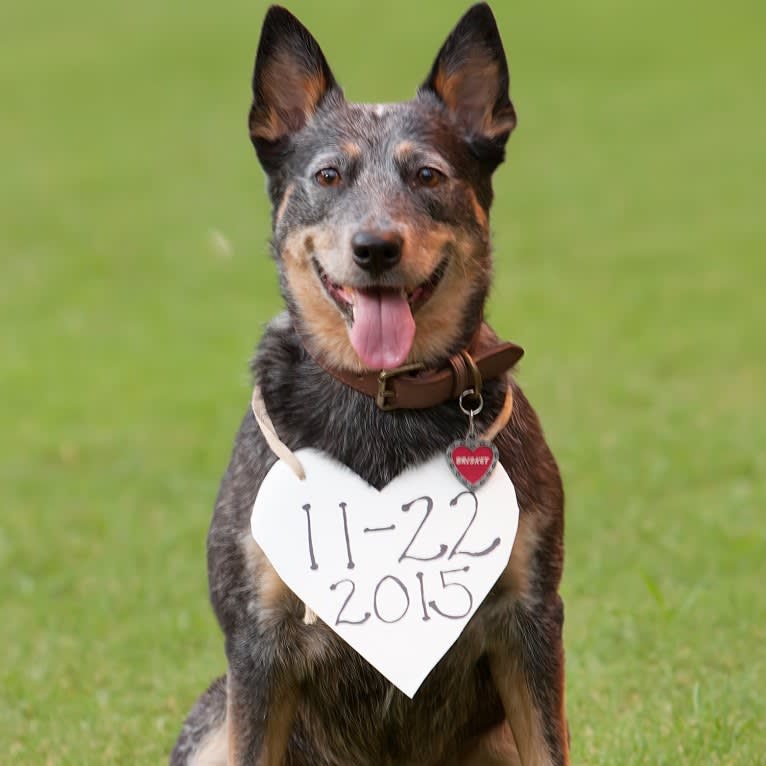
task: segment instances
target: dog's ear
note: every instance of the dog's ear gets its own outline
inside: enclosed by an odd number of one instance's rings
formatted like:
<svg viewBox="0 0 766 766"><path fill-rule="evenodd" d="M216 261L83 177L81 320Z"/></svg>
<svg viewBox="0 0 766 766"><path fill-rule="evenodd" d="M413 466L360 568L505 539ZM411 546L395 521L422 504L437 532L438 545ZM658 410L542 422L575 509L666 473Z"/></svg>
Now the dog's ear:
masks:
<svg viewBox="0 0 766 766"><path fill-rule="evenodd" d="M249 125L251 138L261 161L267 170L276 165L288 146L290 137L305 126L325 98L331 93L341 99L342 93L317 42L308 30L287 9L273 5L268 11L264 20L252 80L253 100L249 115Z"/></svg>
<svg viewBox="0 0 766 766"><path fill-rule="evenodd" d="M516 124L516 114L509 96L509 72L503 47L495 19L489 5L481 3L470 8L460 20L440 50L429 76L419 91L434 93L464 128L469 138L490 149L494 148L502 154L505 143Z"/></svg>

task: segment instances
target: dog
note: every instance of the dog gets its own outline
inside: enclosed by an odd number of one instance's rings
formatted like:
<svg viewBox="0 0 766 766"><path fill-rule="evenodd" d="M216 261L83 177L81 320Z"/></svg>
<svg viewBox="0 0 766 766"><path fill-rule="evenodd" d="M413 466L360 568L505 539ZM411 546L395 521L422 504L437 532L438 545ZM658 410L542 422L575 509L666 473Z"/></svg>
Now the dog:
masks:
<svg viewBox="0 0 766 766"><path fill-rule="evenodd" d="M348 103L315 39L290 12L274 5L265 17L255 63L249 125L251 139L266 174L273 211L272 248L287 309L267 326L251 368L276 432L291 451L310 446L345 464L371 485L381 489L408 467L424 462L465 432L466 420L455 401L464 383L457 381L444 401L397 408L395 393L430 376L471 377L474 358L500 343L482 317L492 275L489 226L493 173L504 159L505 145L516 123L506 58L494 16L486 3L470 7L447 39L413 101L384 105ZM563 603L558 593L563 564L563 491L560 475L534 410L511 375L485 375L476 429L487 429L499 416L511 390L513 406L510 419L494 439L502 466L514 484L520 510L517 536L507 566L454 645L430 673L412 700L405 696L321 621L308 620L305 605L285 585L251 535L250 516L260 485L276 459L251 411L244 417L216 503L207 543L210 599L225 638L228 672L202 695L187 718L170 758L171 766L465 766L485 764L568 765L569 738L564 699ZM459 371L454 362L469 353L468 370ZM388 370L400 376L388 389ZM371 376L379 391L365 390Z"/></svg>

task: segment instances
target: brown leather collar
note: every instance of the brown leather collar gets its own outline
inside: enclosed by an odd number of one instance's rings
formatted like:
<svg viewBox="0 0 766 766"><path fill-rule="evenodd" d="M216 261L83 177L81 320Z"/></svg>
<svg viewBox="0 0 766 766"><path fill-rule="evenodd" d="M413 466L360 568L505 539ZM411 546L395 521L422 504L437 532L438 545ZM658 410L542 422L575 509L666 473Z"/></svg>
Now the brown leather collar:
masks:
<svg viewBox="0 0 766 766"><path fill-rule="evenodd" d="M318 364L335 378L354 389L375 399L380 410L411 409L423 409L432 407L457 398L467 389L480 390L482 380L495 379L514 366L525 352L521 347L512 343L496 343L486 348L470 353L463 351L450 358L446 367L434 370L425 369L421 363L379 372L357 373L328 368L315 356Z"/></svg>

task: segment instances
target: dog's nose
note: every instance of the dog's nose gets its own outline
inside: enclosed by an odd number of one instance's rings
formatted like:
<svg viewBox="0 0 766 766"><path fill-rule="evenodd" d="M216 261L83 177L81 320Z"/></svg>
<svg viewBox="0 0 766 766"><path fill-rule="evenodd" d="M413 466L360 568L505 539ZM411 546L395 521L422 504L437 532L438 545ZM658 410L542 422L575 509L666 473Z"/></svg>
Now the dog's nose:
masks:
<svg viewBox="0 0 766 766"><path fill-rule="evenodd" d="M379 274L395 266L401 260L402 238L394 231L359 231L352 238L352 247L354 261L359 267L373 274Z"/></svg>

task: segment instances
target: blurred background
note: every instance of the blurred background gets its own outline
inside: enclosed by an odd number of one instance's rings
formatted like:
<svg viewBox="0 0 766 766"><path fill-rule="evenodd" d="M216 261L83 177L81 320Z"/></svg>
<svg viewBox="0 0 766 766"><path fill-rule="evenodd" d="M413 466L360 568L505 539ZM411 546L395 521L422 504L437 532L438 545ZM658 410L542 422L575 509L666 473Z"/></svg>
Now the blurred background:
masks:
<svg viewBox="0 0 766 766"><path fill-rule="evenodd" d="M158 764L164 761L190 705L210 680L225 669L223 641L206 600L205 538L217 487L250 395L247 362L265 323L282 305L267 250L270 211L246 127L251 67L266 2L128 2L5 3L0 11L0 699L0 762L11 764ZM766 495L766 346L766 259L763 2L536 1L494 2L512 73L512 94L521 120L497 180L493 216L497 275L488 318L500 334L528 350L518 377L539 412L564 475L567 492L566 645L574 764L764 764L766 748L766 535L763 524ZM295 0L288 5L317 36L349 98L374 102L410 98L467 2L371 2Z"/></svg>

